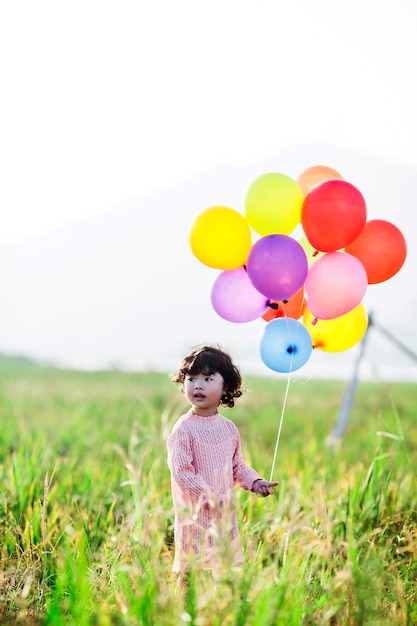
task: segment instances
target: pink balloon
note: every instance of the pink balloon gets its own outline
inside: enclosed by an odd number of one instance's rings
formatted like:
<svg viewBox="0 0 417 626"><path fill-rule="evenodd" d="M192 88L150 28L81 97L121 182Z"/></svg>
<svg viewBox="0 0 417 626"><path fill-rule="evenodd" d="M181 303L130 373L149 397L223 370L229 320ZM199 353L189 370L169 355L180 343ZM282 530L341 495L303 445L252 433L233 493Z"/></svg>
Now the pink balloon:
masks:
<svg viewBox="0 0 417 626"><path fill-rule="evenodd" d="M295 240L289 236L281 234L272 234L261 238L253 245L247 260L247 269L248 275L255 288L266 297L276 300L285 300L290 298L303 286L308 270L308 264L306 255L301 245Z"/></svg>
<svg viewBox="0 0 417 626"><path fill-rule="evenodd" d="M326 320L339 317L347 313L360 303L365 294L368 282L366 270L361 262L355 257L345 252L330 252L321 257L311 265L304 285L305 296L310 312L317 318Z"/></svg>
<svg viewBox="0 0 417 626"><path fill-rule="evenodd" d="M211 292L211 301L214 309L220 316L229 321L236 322L248 322L259 318L267 311L269 300L263 295L256 290L249 278L247 273L243 267L232 270L225 270L218 275L213 284Z"/></svg>

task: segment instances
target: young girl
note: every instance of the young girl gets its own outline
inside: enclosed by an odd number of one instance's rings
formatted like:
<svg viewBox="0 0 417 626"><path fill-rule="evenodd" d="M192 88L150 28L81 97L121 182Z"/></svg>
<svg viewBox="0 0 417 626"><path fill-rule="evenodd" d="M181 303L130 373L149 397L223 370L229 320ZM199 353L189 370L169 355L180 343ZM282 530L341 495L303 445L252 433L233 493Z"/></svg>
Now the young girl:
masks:
<svg viewBox="0 0 417 626"><path fill-rule="evenodd" d="M204 346L194 349L184 357L178 372L171 380L179 384L191 406L190 410L177 421L168 439L168 463L171 473L172 494L175 513L174 533L175 537L175 555L173 571L183 576L191 567L215 570L222 566L236 567L243 563L236 514L233 509L233 488L236 484L247 490L264 497L272 494L277 483L263 480L255 470L247 466L242 457L239 431L233 423L218 413L218 406L234 407L234 399L242 395L240 373L228 354L218 346Z"/></svg>

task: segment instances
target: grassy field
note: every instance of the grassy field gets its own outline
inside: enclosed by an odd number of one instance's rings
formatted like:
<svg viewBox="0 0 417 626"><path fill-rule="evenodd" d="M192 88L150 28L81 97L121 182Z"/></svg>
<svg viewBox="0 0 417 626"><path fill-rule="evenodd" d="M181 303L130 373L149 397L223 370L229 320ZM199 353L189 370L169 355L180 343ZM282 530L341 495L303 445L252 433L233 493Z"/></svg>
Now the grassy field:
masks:
<svg viewBox="0 0 417 626"><path fill-rule="evenodd" d="M346 437L338 448L330 448L325 442L335 423L344 389L343 382L291 381L274 478L281 482L275 497L260 499L241 490L235 493L246 564L240 573L225 572L223 579L214 582L209 575L195 576L187 591L177 590L171 575L173 555L173 514L165 441L173 423L186 408L185 401L165 374L88 373L68 372L5 359L0 361L0 507L0 623L95 625L99 626L148 625L244 626L307 625L413 625L417 623L417 391L415 385L359 383ZM284 378L270 379L246 378L247 391L234 409L224 411L240 428L246 461L269 478L286 385Z"/></svg>

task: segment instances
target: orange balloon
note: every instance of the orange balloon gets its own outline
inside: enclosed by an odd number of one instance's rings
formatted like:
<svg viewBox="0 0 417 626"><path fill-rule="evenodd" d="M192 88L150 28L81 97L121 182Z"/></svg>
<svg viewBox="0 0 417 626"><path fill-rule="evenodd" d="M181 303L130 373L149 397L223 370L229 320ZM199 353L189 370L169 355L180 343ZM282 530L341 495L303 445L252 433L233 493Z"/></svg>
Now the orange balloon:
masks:
<svg viewBox="0 0 417 626"><path fill-rule="evenodd" d="M263 319L268 322L275 318L286 317L292 318L298 320L303 314L306 303L304 297L304 289L302 286L292 297L285 301L281 300L271 300L271 304L276 304L277 308L269 307L267 311L262 316Z"/></svg>
<svg viewBox="0 0 417 626"><path fill-rule="evenodd" d="M322 181L330 179L343 179L342 175L337 171L330 167L322 165L315 165L317 166L312 166L300 173L296 180L305 196L313 186Z"/></svg>
<svg viewBox="0 0 417 626"><path fill-rule="evenodd" d="M346 246L345 251L359 259L365 268L368 278L368 284L373 284L382 282L390 278L399 271L405 261L407 250L406 242L404 237L400 230L393 224L387 221L378 219L368 221L363 230L356 240Z"/></svg>

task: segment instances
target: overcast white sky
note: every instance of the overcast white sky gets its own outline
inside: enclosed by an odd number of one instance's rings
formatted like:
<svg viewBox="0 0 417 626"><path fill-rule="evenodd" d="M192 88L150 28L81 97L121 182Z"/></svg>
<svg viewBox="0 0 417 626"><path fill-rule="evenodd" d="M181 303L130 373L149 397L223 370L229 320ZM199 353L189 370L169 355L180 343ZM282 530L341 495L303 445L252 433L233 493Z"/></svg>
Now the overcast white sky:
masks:
<svg viewBox="0 0 417 626"><path fill-rule="evenodd" d="M0 282L2 301L0 351L29 355L75 365L136 362L139 355L146 364L166 368L169 354L176 362L182 347L209 340L222 342L250 365L258 362L255 328L245 330L217 317L208 305L208 272L193 258L183 256L191 214L227 197L243 198L242 173L255 171L260 163L275 163L276 155L296 155L294 162L316 165L319 161L305 162L319 144L331 147L319 154L346 154L339 164L342 176L354 171L373 218L385 217L403 228L410 249L406 266L389 285L379 287L378 318L405 342L414 336L416 238L414 176L417 165L417 96L415 85L417 50L417 5L415 0L290 0L131 0L11 1L0 2ZM161 238L169 236L169 246L156 256L159 209L169 213ZM184 323L190 301L199 313ZM287 169L280 158L280 172L295 176L301 172ZM159 305L161 298L169 298L169 316ZM396 175L384 186L388 174L397 163ZM146 219L157 225L157 233L147 230ZM169 202L180 188L186 197ZM323 164L339 169L331 159ZM129 215L133 226L121 223ZM372 172L360 163L374 164ZM339 361L349 363L345 352ZM369 155L364 160L349 155ZM187 280L177 280L186 270Z"/></svg>
<svg viewBox="0 0 417 626"><path fill-rule="evenodd" d="M270 155L291 144L329 141L417 166L417 143L415 69L417 54L417 4L412 0L351 0L344 2L332 0L262 0L88 1L15 1L0 3L0 170L1 244L18 242L52 229L65 222L105 211L130 199L139 198L221 163L245 164Z"/></svg>

